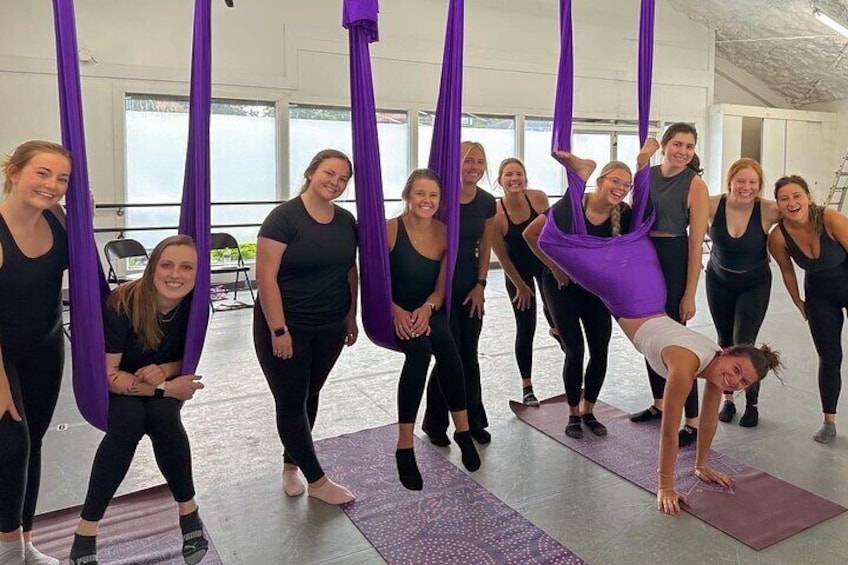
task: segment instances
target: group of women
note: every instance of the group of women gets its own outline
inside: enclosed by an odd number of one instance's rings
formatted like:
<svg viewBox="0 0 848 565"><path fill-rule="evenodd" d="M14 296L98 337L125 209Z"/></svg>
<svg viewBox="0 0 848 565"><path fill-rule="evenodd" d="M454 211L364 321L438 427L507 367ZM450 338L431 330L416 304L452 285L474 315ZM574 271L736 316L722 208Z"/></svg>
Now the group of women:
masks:
<svg viewBox="0 0 848 565"><path fill-rule="evenodd" d="M763 173L756 161L742 158L729 169L727 193L710 198L699 173L695 130L687 124L673 124L659 143L649 139L636 164L641 168L661 146L663 162L651 169L651 201L656 220L651 233L667 288L665 312L616 320L646 359L654 403L630 419L637 422L661 419L658 508L677 514L681 496L674 491L673 471L678 447L698 442L696 473L703 480L729 484L731 479L709 468L706 461L717 420L728 422L735 416L734 392L746 389L746 408L739 425L757 426L759 380L780 364L775 351L753 347L768 305L771 280L767 248L778 263L788 292L809 326L819 357L819 385L825 422L813 438L824 444L836 437L835 416L840 384L842 310L848 306L848 218L815 205L804 179L785 176L775 184L775 202L762 199ZM447 228L434 218L443 196L439 177L427 169L412 171L403 190L404 213L387 221L395 338L405 358L398 383L398 438L395 456L400 482L411 491L424 487L413 449L413 428L426 389L427 398L422 427L432 443L447 447L449 416L464 467L473 472L481 465L475 445L491 441L482 397L478 350L491 250L503 267L516 322L515 352L525 405L538 406L532 385L532 359L539 290L546 320L565 353L562 375L569 408L568 437L608 433L592 412L606 375L612 318L602 298L571 280L566 269L539 250L538 238L547 221L570 233L573 211L567 197L550 206L544 192L528 189L528 174L519 159L505 159L497 174L504 196L498 201L479 185L489 166L479 143L462 143L460 233L456 273L446 280ZM336 203L354 172L346 154L330 149L318 152L306 169L301 194L275 208L261 225L255 270L261 296L255 306L253 334L257 356L275 401L277 430L284 448L282 482L287 496L307 495L330 504L349 503L355 494L325 475L311 440L322 387L343 348L357 342L356 219ZM20 145L4 163L4 196L0 206L0 445L0 565L58 563L32 546L32 527L40 481L41 445L57 402L64 361L61 315L61 281L68 262L64 215L59 204L67 189L73 158L61 145L33 140ZM185 563L199 563L208 547L195 500L189 441L180 419L180 409L202 386L199 375L183 374L181 361L198 260L193 240L176 235L157 244L140 279L115 288L104 304L106 372L110 394L108 428L93 461L89 486L70 555L72 565L95 564L98 523L127 472L141 437L150 436L158 464L178 505ZM584 199L583 212L589 235L614 238L639 220L624 201L634 181L629 165L615 160L602 167L595 190ZM712 248L706 276L708 302L718 335L719 345L683 326L694 314L703 240L709 226ZM564 153L560 157L586 180L595 164ZM804 298L800 294L792 262L805 271ZM696 380L706 380L700 425ZM452 304L446 309L446 285L451 285ZM590 357L584 371L584 332ZM431 356L436 364L426 385ZM685 409L686 426L677 430Z"/></svg>

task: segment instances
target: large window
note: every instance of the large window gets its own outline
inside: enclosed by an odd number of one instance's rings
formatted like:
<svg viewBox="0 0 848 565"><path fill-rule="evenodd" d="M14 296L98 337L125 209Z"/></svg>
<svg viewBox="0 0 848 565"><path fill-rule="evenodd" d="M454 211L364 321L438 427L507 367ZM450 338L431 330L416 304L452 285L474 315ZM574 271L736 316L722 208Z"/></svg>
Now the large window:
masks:
<svg viewBox="0 0 848 565"><path fill-rule="evenodd" d="M303 183L303 173L316 153L327 148L339 149L352 158L352 135L350 110L345 108L297 105L291 105L289 110L290 118L290 176L289 181L290 195L296 195ZM377 122L384 200L399 199L409 168L409 133L407 112L377 110ZM354 176L341 200L349 201L345 207L354 212L356 174L356 170ZM399 210L399 203L386 202L387 212Z"/></svg>
<svg viewBox="0 0 848 565"><path fill-rule="evenodd" d="M276 201L277 170L276 151L276 111L273 103L231 100L213 100L210 133L212 224L259 224L273 205L215 205L221 202ZM181 202L187 145L189 104L186 98L128 94L125 99L126 147L126 202L134 204L172 204ZM179 206L128 208L126 215L126 227L177 226ZM174 233L173 229L158 231L129 231L127 236L140 240L148 249L165 237ZM213 231L229 231L241 242L255 242L258 227L239 227L213 228Z"/></svg>
<svg viewBox="0 0 848 565"><path fill-rule="evenodd" d="M492 188L496 186L496 179L498 166L503 159L516 156L515 129L515 118L511 116L501 116L470 114L463 114L462 119L461 140L466 141L476 141L481 143L486 151L486 155L488 163L488 176L483 179L484 188ZM431 145L435 116L435 112L419 112L418 161L418 167L427 167Z"/></svg>

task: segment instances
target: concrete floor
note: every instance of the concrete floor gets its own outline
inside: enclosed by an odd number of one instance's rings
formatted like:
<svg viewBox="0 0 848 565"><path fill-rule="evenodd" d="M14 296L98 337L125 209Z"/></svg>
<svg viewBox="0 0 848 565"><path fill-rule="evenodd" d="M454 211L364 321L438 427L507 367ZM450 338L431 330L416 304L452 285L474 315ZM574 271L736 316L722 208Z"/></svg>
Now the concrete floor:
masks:
<svg viewBox="0 0 848 565"><path fill-rule="evenodd" d="M519 397L520 384L513 354L514 323L500 272L493 272L487 291L487 312L480 347L484 400L491 421L492 443L480 449L484 465L472 478L591 564L762 563L844 564L848 558L848 513L758 553L688 514L673 519L656 512L652 496L515 419L508 407L507 399ZM359 564L382 562L380 557L340 509L304 498L290 499L281 492L281 450L274 426L273 403L253 351L250 310L217 313L212 319L200 371L207 387L185 406L184 418L192 443L198 498L208 530L226 563ZM848 505L848 427L830 447L817 444L810 439L820 423L815 354L809 333L787 296L776 268L772 302L760 338L782 350L788 367L782 383L770 376L762 387L759 428L745 429L734 424L721 424L713 447L746 463L841 504ZM353 348L344 351L324 390L314 437L322 438L394 422L396 383L402 356L374 347L364 336ZM82 421L75 408L68 374L54 423L46 439L44 474L40 510L45 511L80 504L84 496L90 464L101 434ZM644 408L651 400L643 361L617 327L614 332L608 376L601 399L629 412ZM534 364L535 389L540 398L561 394L562 353L549 336L540 316ZM128 492L163 482L153 460L148 441L143 443L121 492ZM714 337L701 281L695 328ZM460 467L458 449L442 451Z"/></svg>

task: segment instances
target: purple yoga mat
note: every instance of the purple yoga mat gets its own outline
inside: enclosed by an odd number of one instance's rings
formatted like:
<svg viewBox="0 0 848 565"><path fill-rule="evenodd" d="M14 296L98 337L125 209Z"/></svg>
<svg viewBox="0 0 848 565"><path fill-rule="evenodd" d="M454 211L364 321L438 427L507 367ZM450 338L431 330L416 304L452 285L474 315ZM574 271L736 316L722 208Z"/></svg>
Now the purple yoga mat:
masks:
<svg viewBox="0 0 848 565"><path fill-rule="evenodd" d="M716 452L711 452L709 462L712 467L734 478L736 484L730 489L702 482L693 475L695 447L680 450L675 476L676 489L687 496L686 511L756 550L761 550L846 511L844 507ZM629 421L629 415L612 406L599 402L595 405L594 414L609 430L608 436L600 439L584 429L584 439L578 440L565 436L564 429L568 419L568 409L565 396L561 395L542 402L541 407L533 408L511 401L511 409L521 420L625 479L653 493L658 489L656 471L659 434L659 422L635 424Z"/></svg>
<svg viewBox="0 0 848 565"><path fill-rule="evenodd" d="M181 553L182 535L179 527L177 507L167 486L162 485L116 498L111 502L101 523L98 538L98 561L105 565L149 565L156 564L185 565ZM37 516L34 525L34 542L41 551L57 558L63 563L67 563L74 532L79 520L80 506L56 511ZM206 565L219 565L223 563L210 539L209 549L201 564Z"/></svg>
<svg viewBox="0 0 848 565"><path fill-rule="evenodd" d="M398 481L394 456L397 434L396 427L391 425L322 440L314 445L327 474L356 493L356 500L343 506L343 510L373 546L389 563L478 564L582 564L582 560L474 481L423 441L415 439L416 458L424 481L424 490L416 492L406 490Z"/></svg>

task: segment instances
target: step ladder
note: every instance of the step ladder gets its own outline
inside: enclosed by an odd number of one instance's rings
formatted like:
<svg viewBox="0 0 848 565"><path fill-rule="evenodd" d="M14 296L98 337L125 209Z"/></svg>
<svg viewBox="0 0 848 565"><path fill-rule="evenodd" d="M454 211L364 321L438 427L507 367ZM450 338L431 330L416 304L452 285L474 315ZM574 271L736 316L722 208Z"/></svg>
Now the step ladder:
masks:
<svg viewBox="0 0 848 565"><path fill-rule="evenodd" d="M846 169L846 163L848 163L848 151L842 158L839 168L835 173L833 182L828 191L826 199L824 203L824 207L834 207L837 211L841 212L846 199L846 192L848 192L848 169Z"/></svg>

